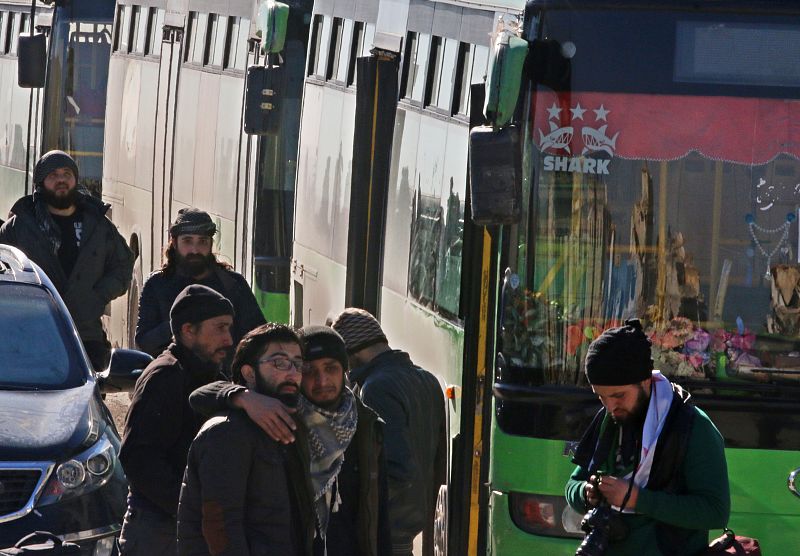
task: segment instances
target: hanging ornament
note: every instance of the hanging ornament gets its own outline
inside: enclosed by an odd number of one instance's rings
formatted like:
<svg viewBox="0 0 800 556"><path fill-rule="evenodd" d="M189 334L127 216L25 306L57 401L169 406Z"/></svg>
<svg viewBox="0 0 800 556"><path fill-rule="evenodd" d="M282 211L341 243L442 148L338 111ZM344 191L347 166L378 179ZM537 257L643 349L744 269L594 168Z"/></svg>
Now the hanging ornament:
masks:
<svg viewBox="0 0 800 556"><path fill-rule="evenodd" d="M766 259L766 271L764 277L767 281L771 280L771 259L780 249L783 254L788 253L788 246L786 243L788 239L790 227L795 218L794 213L788 213L785 222L779 226L771 229L762 227L756 224L752 214L747 214L745 218L749 232L754 244L758 250ZM754 233L756 230L763 234L771 235L782 231L781 236L772 250L768 253Z"/></svg>

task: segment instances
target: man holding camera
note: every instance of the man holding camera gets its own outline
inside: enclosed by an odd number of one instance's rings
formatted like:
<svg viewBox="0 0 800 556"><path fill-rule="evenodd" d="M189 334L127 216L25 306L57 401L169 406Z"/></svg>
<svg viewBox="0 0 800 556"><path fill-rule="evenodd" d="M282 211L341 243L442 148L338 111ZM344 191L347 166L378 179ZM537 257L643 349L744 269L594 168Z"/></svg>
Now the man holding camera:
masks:
<svg viewBox="0 0 800 556"><path fill-rule="evenodd" d="M708 544L708 531L726 526L730 510L730 497L723 438L708 416L689 401L690 394L653 369L650 343L638 320L632 318L622 327L607 330L589 346L585 367L588 380L603 405L579 443L572 461L578 465L566 485L566 497L570 506L580 513L588 512L582 525L587 535L576 554L651 555L690 555L702 552Z"/></svg>

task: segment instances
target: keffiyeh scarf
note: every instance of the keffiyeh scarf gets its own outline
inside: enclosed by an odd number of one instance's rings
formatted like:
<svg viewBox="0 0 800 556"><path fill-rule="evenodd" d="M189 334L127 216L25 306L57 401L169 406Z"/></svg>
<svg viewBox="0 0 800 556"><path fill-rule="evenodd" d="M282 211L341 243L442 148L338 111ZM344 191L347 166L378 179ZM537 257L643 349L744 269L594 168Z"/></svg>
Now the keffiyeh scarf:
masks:
<svg viewBox="0 0 800 556"><path fill-rule="evenodd" d="M338 511L338 487L336 491L337 500L330 504L330 495L344 461L344 453L355 435L357 423L357 411L354 394L345 386L339 407L334 410L323 409L311 403L302 396L299 397L298 413L307 428L309 441L311 476L319 532L324 538L327 528L331 511Z"/></svg>

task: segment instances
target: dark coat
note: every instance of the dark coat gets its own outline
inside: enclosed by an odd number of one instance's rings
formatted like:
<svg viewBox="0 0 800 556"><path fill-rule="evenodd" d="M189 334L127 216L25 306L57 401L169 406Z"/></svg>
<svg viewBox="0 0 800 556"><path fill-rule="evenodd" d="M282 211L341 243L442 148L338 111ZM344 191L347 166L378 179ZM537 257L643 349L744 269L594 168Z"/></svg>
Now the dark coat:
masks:
<svg viewBox="0 0 800 556"><path fill-rule="evenodd" d="M32 195L19 199L12 208L13 215L0 229L0 242L12 245L20 249L33 261L43 269L61 295L75 323L82 340L95 341L105 339L100 319L108 303L126 292L130 284L134 260L134 256L115 226L105 215L110 206L89 195L81 194L77 203L82 216L83 228L78 257L73 271L70 276L66 275L59 261L58 255L52 251L50 242L36 222Z"/></svg>
<svg viewBox="0 0 800 556"><path fill-rule="evenodd" d="M358 420L355 436L345 452L345 460L340 475L342 506L340 515L332 514L328 532L328 555L332 556L357 554L361 556L383 556L391 552L386 462L383 445L383 424L376 413L357 399ZM236 393L244 390L243 386L224 381L217 381L199 388L190 396L190 403L197 412L205 415L231 408L230 399ZM297 461L295 483L307 484L308 504L307 514L311 517L311 534L308 539L313 541L315 521L309 472L310 466L307 432L302 422L297 422L295 433L297 450L289 453Z"/></svg>
<svg viewBox="0 0 800 556"><path fill-rule="evenodd" d="M255 297L243 275L214 264L212 273L206 278L199 281L176 272L169 275L160 270L153 272L144 283L139 302L139 310L134 343L142 350L152 355L159 353L171 340L172 334L169 323L169 312L176 297L186 286L197 283L210 287L230 300L235 310L234 322L231 332L234 347L245 334L254 328L266 322Z"/></svg>
<svg viewBox="0 0 800 556"><path fill-rule="evenodd" d="M388 509L388 486L383 440L383 423L375 412L356 397L356 405L358 414L356 434L345 452L343 465L338 477L339 494L342 501L338 512L331 513L327 533L327 556L383 556L391 553L391 542ZM315 541L315 556L323 556L325 547L319 536Z"/></svg>
<svg viewBox="0 0 800 556"><path fill-rule="evenodd" d="M190 393L195 389L219 377L216 367L202 362L192 353L178 345L173 344L149 364L137 382L126 417L123 439L119 456L130 485L129 506L142 507L171 516L177 515L179 495L190 445L205 419L193 411L188 401Z"/></svg>
<svg viewBox="0 0 800 556"><path fill-rule="evenodd" d="M432 525L439 488L446 480L446 458L445 405L443 393L436 378L432 374L413 364L408 354L397 349L380 354L367 364L350 371L350 379L358 385L360 397L366 405L375 410L385 423L384 442L388 473L389 509L392 543L396 546L406 545L425 528Z"/></svg>
<svg viewBox="0 0 800 556"><path fill-rule="evenodd" d="M216 555L243 556L251 555L299 556L308 555L307 536L313 535L310 500L306 484L293 482L289 470L295 459L288 453L296 450L295 445L284 446L272 440L241 411L230 411L210 419L199 432L190 449L181 495L178 516L178 555L186 556Z"/></svg>

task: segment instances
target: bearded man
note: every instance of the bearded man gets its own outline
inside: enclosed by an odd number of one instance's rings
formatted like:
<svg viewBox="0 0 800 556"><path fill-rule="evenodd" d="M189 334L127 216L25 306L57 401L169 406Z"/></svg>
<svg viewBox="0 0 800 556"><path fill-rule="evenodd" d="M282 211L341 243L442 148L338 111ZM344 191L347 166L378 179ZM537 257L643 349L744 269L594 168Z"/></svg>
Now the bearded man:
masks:
<svg viewBox="0 0 800 556"><path fill-rule="evenodd" d="M100 320L108 303L126 292L130 283L134 257L124 239L106 215L111 206L78 188L79 172L76 162L70 155L60 150L46 152L37 162L33 170L34 193L18 200L11 210L12 216L0 229L0 242L17 247L43 269L61 295L75 323L90 361L97 372L105 369L110 357L110 346Z"/></svg>
<svg viewBox="0 0 800 556"><path fill-rule="evenodd" d="M690 402L688 393L653 368L650 343L638 319L630 319L621 327L607 330L589 346L585 364L587 379L603 405L579 443L572 461L578 465L566 485L566 500L576 512L583 513L602 506L615 522L606 555L680 555L701 553L707 545L709 530L726 527L730 509L730 497L723 438L708 416Z"/></svg>
<svg viewBox="0 0 800 556"><path fill-rule="evenodd" d="M139 301L138 321L136 326L135 341L138 348L154 356L161 352L170 342L169 310L178 293L190 284L201 284L213 289L231 301L234 307L236 316L231 331L234 345L238 344L244 334L266 322L250 287L244 277L216 259L212 251L216 226L208 213L194 208L179 209L175 222L170 227L170 241L165 253L165 262L161 269L154 272L145 281ZM229 368L229 359L224 367Z"/></svg>

